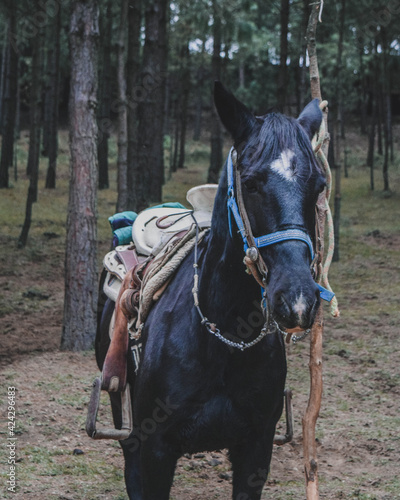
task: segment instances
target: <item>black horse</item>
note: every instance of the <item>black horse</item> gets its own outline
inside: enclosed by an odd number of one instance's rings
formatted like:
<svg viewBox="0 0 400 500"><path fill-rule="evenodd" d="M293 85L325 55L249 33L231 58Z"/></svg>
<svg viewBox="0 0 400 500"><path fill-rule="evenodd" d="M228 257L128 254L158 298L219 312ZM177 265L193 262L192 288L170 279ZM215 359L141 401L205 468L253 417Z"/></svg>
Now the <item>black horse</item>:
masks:
<svg viewBox="0 0 400 500"><path fill-rule="evenodd" d="M325 180L315 160L310 140L320 126L322 115L316 99L308 105L297 120L272 112L257 118L220 84L215 84L215 102L220 118L234 139L234 152L223 170L214 206L211 230L198 245L199 303L202 313L217 326L202 321L192 296L193 279L193 252L185 259L173 279L145 322L142 358L137 375L130 373L135 428L129 439L121 442L125 459L125 478L129 499L168 500L177 459L185 453L228 449L233 471L233 499L238 500L259 499L269 470L275 428L282 411L286 371L285 348L281 330L311 328L320 300L320 293L312 277L311 265L315 243L315 207L318 195L324 189ZM240 220L231 202L240 198L255 240L264 235L283 236L254 251L260 256L257 262L257 273L266 290L260 307L262 288L243 266L244 253ZM100 368L108 345L108 325L114 304L108 300L100 314L97 342L97 358ZM116 426L120 423L117 397L111 395ZM230 170L236 166L238 172L236 180Z"/></svg>

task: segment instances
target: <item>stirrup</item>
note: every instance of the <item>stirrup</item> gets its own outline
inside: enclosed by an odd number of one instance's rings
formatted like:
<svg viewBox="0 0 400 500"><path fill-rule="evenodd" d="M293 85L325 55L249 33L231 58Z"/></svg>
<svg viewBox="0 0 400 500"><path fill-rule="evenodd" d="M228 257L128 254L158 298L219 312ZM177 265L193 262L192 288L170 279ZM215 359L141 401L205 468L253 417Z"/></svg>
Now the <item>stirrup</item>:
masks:
<svg viewBox="0 0 400 500"><path fill-rule="evenodd" d="M98 413L101 391L102 381L100 377L96 377L93 384L90 400L88 407L88 411L86 423L86 431L89 437L93 439L104 439L123 440L128 438L132 431L133 427L133 423L131 402L130 387L128 382L125 388L121 393L121 401L122 423L121 429L103 428L105 429L96 429L97 413Z"/></svg>

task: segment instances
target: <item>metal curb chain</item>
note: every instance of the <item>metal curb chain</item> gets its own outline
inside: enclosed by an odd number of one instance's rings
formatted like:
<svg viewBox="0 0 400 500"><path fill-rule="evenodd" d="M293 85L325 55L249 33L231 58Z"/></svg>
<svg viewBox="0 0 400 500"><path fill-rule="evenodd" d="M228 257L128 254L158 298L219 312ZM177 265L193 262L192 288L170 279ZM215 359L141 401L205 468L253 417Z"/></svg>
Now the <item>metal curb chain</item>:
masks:
<svg viewBox="0 0 400 500"><path fill-rule="evenodd" d="M201 323L205 326L208 332L212 334L218 338L223 342L231 347L240 349L242 351L253 346L262 340L267 334L271 333L265 324L258 337L249 343L245 343L244 341L239 342L235 342L231 341L222 335L216 326L214 331L210 326L210 322L205 318Z"/></svg>

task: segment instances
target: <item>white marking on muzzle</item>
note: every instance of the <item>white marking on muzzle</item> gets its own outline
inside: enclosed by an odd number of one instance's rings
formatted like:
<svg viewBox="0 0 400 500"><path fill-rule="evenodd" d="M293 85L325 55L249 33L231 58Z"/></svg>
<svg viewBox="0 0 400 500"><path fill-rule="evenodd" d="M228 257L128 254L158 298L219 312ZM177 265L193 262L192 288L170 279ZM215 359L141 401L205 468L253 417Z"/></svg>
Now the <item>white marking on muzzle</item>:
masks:
<svg viewBox="0 0 400 500"><path fill-rule="evenodd" d="M282 151L279 157L272 162L270 166L272 170L288 181L295 181L295 172L292 166L292 160L295 154L292 150L287 149Z"/></svg>
<svg viewBox="0 0 400 500"><path fill-rule="evenodd" d="M294 311L297 315L299 319L300 321L302 317L302 316L306 310L307 304L307 303L302 293L301 293L297 300L293 306L293 309Z"/></svg>

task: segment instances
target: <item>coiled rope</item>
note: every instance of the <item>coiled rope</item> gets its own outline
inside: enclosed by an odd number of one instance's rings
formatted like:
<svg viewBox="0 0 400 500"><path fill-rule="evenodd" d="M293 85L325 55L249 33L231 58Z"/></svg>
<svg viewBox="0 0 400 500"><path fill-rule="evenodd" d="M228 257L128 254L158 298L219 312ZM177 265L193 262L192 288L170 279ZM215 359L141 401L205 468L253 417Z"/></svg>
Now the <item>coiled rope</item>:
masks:
<svg viewBox="0 0 400 500"><path fill-rule="evenodd" d="M317 282L319 283L330 291L333 291L329 283L328 275L334 252L334 227L332 215L329 203L332 189L332 176L330 167L327 159L323 151L322 146L327 137L326 131L325 120L322 120L319 131L315 134L312 140L312 146L318 161L324 172L326 178L325 201L325 208L328 244L325 260L322 264L320 273L317 277ZM339 317L340 313L336 296L334 296L330 303L331 305L331 315L334 317ZM319 105L322 112L327 107L328 103L325 99Z"/></svg>

